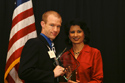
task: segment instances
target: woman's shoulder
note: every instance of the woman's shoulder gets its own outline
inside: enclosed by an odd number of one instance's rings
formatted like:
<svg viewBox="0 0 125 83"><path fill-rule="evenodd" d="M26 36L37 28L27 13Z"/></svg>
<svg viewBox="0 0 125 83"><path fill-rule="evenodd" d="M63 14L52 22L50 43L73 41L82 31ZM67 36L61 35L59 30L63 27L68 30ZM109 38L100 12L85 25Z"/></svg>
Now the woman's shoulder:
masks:
<svg viewBox="0 0 125 83"><path fill-rule="evenodd" d="M93 52L100 52L100 50L94 47L87 45L85 45L85 48Z"/></svg>

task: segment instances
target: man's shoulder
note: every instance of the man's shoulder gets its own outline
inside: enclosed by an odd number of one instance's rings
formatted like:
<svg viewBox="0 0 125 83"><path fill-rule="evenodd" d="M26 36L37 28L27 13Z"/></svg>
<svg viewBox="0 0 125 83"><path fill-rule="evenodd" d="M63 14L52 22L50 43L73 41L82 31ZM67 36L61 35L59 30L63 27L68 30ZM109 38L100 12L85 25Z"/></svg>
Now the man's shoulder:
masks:
<svg viewBox="0 0 125 83"><path fill-rule="evenodd" d="M31 39L27 40L26 44L37 44L41 42L39 38L37 37L33 38L29 38Z"/></svg>
<svg viewBox="0 0 125 83"><path fill-rule="evenodd" d="M37 41L39 40L38 37L34 37L36 38L31 38L26 42L30 42Z"/></svg>

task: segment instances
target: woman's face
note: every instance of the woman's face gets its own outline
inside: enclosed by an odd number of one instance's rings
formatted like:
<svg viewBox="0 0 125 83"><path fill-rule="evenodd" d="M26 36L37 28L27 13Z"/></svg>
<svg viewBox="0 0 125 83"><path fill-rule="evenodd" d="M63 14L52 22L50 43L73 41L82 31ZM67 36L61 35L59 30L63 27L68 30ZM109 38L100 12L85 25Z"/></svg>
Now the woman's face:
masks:
<svg viewBox="0 0 125 83"><path fill-rule="evenodd" d="M82 29L81 30L80 26L76 25L72 25L70 28L69 33L69 38L73 44L78 44L83 43L84 37L84 33Z"/></svg>

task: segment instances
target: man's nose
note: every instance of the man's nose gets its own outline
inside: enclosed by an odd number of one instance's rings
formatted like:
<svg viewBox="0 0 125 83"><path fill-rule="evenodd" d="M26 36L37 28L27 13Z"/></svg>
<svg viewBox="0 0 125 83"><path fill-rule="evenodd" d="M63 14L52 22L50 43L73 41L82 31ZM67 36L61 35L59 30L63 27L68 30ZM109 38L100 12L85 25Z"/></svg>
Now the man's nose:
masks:
<svg viewBox="0 0 125 83"><path fill-rule="evenodd" d="M56 25L54 28L54 31L58 31L58 27Z"/></svg>

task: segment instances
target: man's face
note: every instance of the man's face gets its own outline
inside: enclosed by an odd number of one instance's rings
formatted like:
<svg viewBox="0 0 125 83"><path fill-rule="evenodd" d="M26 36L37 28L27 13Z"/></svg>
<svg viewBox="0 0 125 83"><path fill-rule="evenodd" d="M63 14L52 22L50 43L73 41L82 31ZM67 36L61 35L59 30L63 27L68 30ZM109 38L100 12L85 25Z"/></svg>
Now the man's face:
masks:
<svg viewBox="0 0 125 83"><path fill-rule="evenodd" d="M47 17L47 21L46 24L43 20L41 23L42 27L42 33L48 37L48 39L49 37L51 41L53 41L59 33L60 32L61 22L62 22L61 18L55 17L54 15L50 15Z"/></svg>

